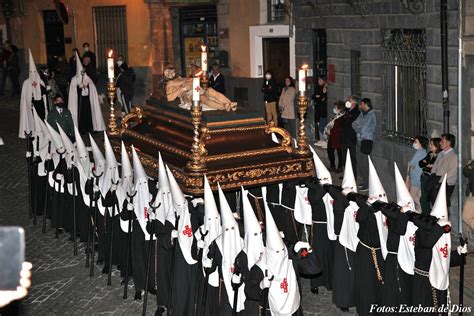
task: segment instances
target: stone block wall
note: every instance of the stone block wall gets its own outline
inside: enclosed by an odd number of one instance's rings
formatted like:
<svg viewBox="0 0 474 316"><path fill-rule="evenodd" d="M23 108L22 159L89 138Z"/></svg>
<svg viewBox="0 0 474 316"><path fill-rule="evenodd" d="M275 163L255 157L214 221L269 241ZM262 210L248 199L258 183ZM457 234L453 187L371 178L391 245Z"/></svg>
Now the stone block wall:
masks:
<svg viewBox="0 0 474 316"><path fill-rule="evenodd" d="M335 83L329 83L328 100L329 111L335 100L344 100L351 92L351 50L361 51L361 83L362 97L371 98L375 109L378 125L372 158L381 179L387 179L386 191L391 199L395 199L395 186L387 184L394 176L393 161L397 163L402 173L406 174L406 167L414 152L410 147L382 140L381 131L382 113L383 107L381 29L424 29L426 34L427 85L426 89L428 113L427 118L428 137L443 134L443 118L441 80L440 0L424 0L424 12L418 15L412 14L402 5L402 1L388 0L375 0L364 7L354 7L344 0L321 0L315 1L295 0L294 11L296 31L296 64L313 63L313 45L311 35L314 29L325 29L327 33L327 63L335 65ZM458 9L457 1L448 1L448 45L450 121L450 132L456 135L458 126L457 117ZM457 196L453 193L451 210L453 224L457 227ZM467 140L462 140L466 147L471 145Z"/></svg>

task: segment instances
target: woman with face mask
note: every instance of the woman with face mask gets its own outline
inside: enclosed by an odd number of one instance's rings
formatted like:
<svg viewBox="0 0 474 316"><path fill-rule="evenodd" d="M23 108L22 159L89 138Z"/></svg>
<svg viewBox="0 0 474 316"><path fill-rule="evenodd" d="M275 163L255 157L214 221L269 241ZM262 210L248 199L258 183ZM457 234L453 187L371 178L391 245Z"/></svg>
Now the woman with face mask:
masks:
<svg viewBox="0 0 474 316"><path fill-rule="evenodd" d="M427 188L427 183L430 176L432 167L436 160L438 154L441 150L440 143L441 139L437 137L430 139L428 147L429 151L425 157L419 160L418 165L422 169L421 178L421 183L420 190L421 188L420 197L420 202L421 210L423 214L429 214L431 210L430 201L429 203Z"/></svg>
<svg viewBox="0 0 474 316"><path fill-rule="evenodd" d="M421 181L422 169L419 165L419 163L427 154L426 149L428 144L428 140L426 137L418 135L414 139L412 147L415 151L415 153L411 159L408 164L408 170L406 184L415 203L416 210L421 213L420 199L421 193Z"/></svg>
<svg viewBox="0 0 474 316"><path fill-rule="evenodd" d="M295 100L296 90L294 86L294 81L292 77L285 77L285 86L282 90L279 101L279 107L284 127L291 135L294 138L296 138L295 111L294 109L295 105Z"/></svg>
<svg viewBox="0 0 474 316"><path fill-rule="evenodd" d="M266 70L264 80L261 89L264 95L265 108L267 123L273 121L276 127L278 125L278 119L276 103L278 99L278 91L275 80L273 78L271 70Z"/></svg>

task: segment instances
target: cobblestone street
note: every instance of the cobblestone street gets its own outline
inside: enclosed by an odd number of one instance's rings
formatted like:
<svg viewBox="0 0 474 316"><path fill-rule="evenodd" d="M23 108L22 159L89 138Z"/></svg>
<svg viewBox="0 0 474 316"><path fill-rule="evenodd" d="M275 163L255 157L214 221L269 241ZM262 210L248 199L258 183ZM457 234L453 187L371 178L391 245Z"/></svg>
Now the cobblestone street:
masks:
<svg viewBox="0 0 474 316"><path fill-rule="evenodd" d="M4 98L0 100L0 135L6 145L0 146L0 225L22 225L26 232L26 259L33 264L32 285L28 296L17 304L21 315L141 315L143 301L133 301L133 284L129 288L129 296L127 300L122 300L123 288L120 284L121 279L118 271L114 271L111 286L107 286L107 276L101 273L102 266L95 266L95 277L89 278L89 269L85 268L84 245L80 244L77 257L73 255L73 243L68 239L69 234L62 234L59 239L54 239L54 231L48 227L46 235L41 233L41 217L39 217L38 225L34 226L28 217L27 168L25 161L25 142L17 137L18 129L18 109L19 99ZM331 292L321 289L319 295L313 295L309 290L309 282L303 281L303 306L305 315L355 315L355 308L351 309L351 313L342 313L331 303ZM474 306L474 269L471 256L466 267L465 306ZM458 302L459 268L454 268L451 274L451 292L453 304ZM154 296L149 296L148 314L154 314L156 307ZM8 314L0 311L0 315ZM325 156L321 151L321 157Z"/></svg>

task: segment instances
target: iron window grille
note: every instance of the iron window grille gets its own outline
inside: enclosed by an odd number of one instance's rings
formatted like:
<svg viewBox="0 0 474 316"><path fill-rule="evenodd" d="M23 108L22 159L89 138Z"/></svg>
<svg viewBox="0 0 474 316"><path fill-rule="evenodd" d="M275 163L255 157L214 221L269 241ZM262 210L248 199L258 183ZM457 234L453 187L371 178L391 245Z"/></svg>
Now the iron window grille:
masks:
<svg viewBox="0 0 474 316"><path fill-rule="evenodd" d="M427 135L426 70L426 40L425 29L383 29L381 33L382 37L383 68L382 73L384 108L382 112L382 135L384 139L401 144L409 145L415 135Z"/></svg>
<svg viewBox="0 0 474 316"><path fill-rule="evenodd" d="M268 16L268 21L271 22L280 22L285 20L285 15L287 10L287 6L285 2L285 0L267 0Z"/></svg>
<svg viewBox="0 0 474 316"><path fill-rule="evenodd" d="M361 96L361 52L359 51L351 51L351 94L354 95Z"/></svg>
<svg viewBox="0 0 474 316"><path fill-rule="evenodd" d="M128 42L127 27L126 6L101 6L99 7L93 7L94 34L97 63L97 66L100 71L106 71L107 65L107 61L106 57L109 50L113 49L115 58L119 55L123 56L124 60L128 63Z"/></svg>

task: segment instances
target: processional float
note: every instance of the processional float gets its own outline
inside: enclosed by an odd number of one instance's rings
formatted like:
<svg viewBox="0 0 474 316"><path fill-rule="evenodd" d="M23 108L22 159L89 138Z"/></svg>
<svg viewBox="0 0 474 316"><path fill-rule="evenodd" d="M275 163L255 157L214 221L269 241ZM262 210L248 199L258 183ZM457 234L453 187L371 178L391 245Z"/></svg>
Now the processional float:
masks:
<svg viewBox="0 0 474 316"><path fill-rule="evenodd" d="M120 127L116 123L113 108L115 96L115 89L110 82L108 91L111 107L108 133L115 153L120 158L121 144L122 139L130 155L133 144L148 175L154 177L158 169L158 151L174 175L184 193L194 196L203 195L203 175L205 174L213 190L217 190L217 183L226 191L240 190L240 186L249 187L257 187L294 180L303 180L314 176L314 165L308 145L304 124L308 103L304 89L300 89L297 104L299 119L299 126L295 148L292 145L291 135L284 129L274 126L273 122L267 123L259 112L240 108L233 112L228 112L223 110L203 111L198 97L194 98L190 111L156 98L147 100L147 104L141 107L133 107L131 112L122 119ZM194 89L207 89L207 75L204 71L200 76L193 81ZM276 143L272 139L272 133L279 135L280 142ZM298 74L306 75L303 68ZM299 80L304 83L305 77Z"/></svg>

